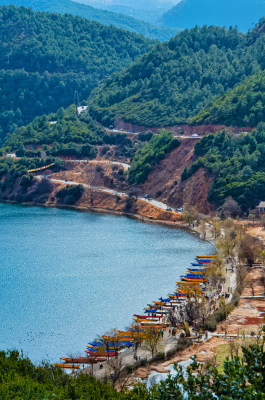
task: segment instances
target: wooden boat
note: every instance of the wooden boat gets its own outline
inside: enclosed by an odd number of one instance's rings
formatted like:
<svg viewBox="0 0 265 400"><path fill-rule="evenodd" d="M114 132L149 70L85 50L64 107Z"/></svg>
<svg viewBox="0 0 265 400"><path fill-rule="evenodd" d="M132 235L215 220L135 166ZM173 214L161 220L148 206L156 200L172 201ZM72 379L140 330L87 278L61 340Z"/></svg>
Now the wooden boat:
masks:
<svg viewBox="0 0 265 400"><path fill-rule="evenodd" d="M158 315L160 314L159 311L160 310L155 309L145 309L145 315L147 313L153 315L159 314Z"/></svg>
<svg viewBox="0 0 265 400"><path fill-rule="evenodd" d="M197 274L202 273L202 274L206 272L206 269L205 268L201 269L198 269L188 268L188 274L195 274L195 275Z"/></svg>
<svg viewBox="0 0 265 400"><path fill-rule="evenodd" d="M169 298L163 299L162 297L158 299L159 301L164 302L166 303L171 301L171 299Z"/></svg>
<svg viewBox="0 0 265 400"><path fill-rule="evenodd" d="M109 336L107 336L103 335L102 337L106 340L112 341L114 343L124 342L133 341L133 337L131 336L126 337L122 336L113 337Z"/></svg>
<svg viewBox="0 0 265 400"><path fill-rule="evenodd" d="M159 319L163 317L161 316L152 315L150 316L144 315L140 315L134 314L133 316L137 318L144 319L149 319L147 320L151 319L155 319L153 318Z"/></svg>
<svg viewBox="0 0 265 400"><path fill-rule="evenodd" d="M53 363L54 366L61 368L75 369L79 369L80 367L80 365L76 364L65 364Z"/></svg>
<svg viewBox="0 0 265 400"><path fill-rule="evenodd" d="M216 255L201 256L197 255L196 254L196 259L213 259L217 257Z"/></svg>
<svg viewBox="0 0 265 400"><path fill-rule="evenodd" d="M136 321L139 322L142 326L146 325L146 326L150 325L152 326L156 326L160 328L162 327L160 326L166 325L168 324L164 322L152 321L140 320L142 321Z"/></svg>
<svg viewBox="0 0 265 400"><path fill-rule="evenodd" d="M202 289L201 288L193 287L182 287L184 288L179 288L179 291L188 295L193 293L197 293L198 294L202 293Z"/></svg>
<svg viewBox="0 0 265 400"><path fill-rule="evenodd" d="M174 292L174 294L168 294L168 296L172 299L176 299L181 301L185 300L185 296L184 296L181 294L177 292Z"/></svg>
<svg viewBox="0 0 265 400"><path fill-rule="evenodd" d="M157 308L156 307L157 313L163 314L169 312L164 310L163 310L161 306ZM144 308L147 310L149 310L149 308ZM153 309L153 308L154 307L150 308Z"/></svg>
<svg viewBox="0 0 265 400"><path fill-rule="evenodd" d="M195 283L203 283L207 281L207 279L203 279L195 278L196 279L190 278L182 278L184 282Z"/></svg>
<svg viewBox="0 0 265 400"><path fill-rule="evenodd" d="M168 312L161 309L158 310L156 310L157 314L162 314L162 315ZM147 313L149 310L149 309L145 309Z"/></svg>
<svg viewBox="0 0 265 400"><path fill-rule="evenodd" d="M85 350L86 353L94 356L95 354L100 357L105 357L109 358L110 357L114 357L118 354L120 353L118 351L114 352L109 352L101 351L103 352L97 351Z"/></svg>
<svg viewBox="0 0 265 400"><path fill-rule="evenodd" d="M156 305L165 306L166 306L170 303L167 302L154 301L152 302Z"/></svg>
<svg viewBox="0 0 265 400"><path fill-rule="evenodd" d="M187 297L186 295L181 293L177 291L175 293L179 296L178 299L180 296L181 300L183 297L184 301Z"/></svg>
<svg viewBox="0 0 265 400"><path fill-rule="evenodd" d="M100 357L94 358L87 356L89 357L83 357L71 358L61 357L61 360L65 361L67 363L78 363L89 364L94 363L107 361L105 357Z"/></svg>

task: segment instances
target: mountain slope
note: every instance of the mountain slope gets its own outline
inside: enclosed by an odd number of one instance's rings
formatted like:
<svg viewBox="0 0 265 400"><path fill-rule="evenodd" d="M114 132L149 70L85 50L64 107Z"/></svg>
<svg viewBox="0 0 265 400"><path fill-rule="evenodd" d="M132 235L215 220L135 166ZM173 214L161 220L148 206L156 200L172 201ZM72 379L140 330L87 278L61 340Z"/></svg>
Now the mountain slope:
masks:
<svg viewBox="0 0 265 400"><path fill-rule="evenodd" d="M90 112L93 117L104 124L112 124L118 118L136 125L153 126L169 126L186 123L189 119L248 76L256 73L265 68L264 54L265 42L265 35L261 33L258 27L251 33L245 35L238 33L236 29L229 29L214 27L197 28L185 30L167 43L159 44L125 70L109 78L105 83L95 90L90 99Z"/></svg>
<svg viewBox="0 0 265 400"><path fill-rule="evenodd" d="M43 13L37 13L25 8L17 8L13 6L0 6L0 29L1 33L0 44L0 136L14 130L17 125L27 124L37 115L46 114L59 108L73 103L75 90L79 92L80 99L86 99L91 91L101 81L112 73L128 65L135 59L153 46L153 42L141 36L112 27L108 27L77 17Z"/></svg>
<svg viewBox="0 0 265 400"><path fill-rule="evenodd" d="M258 20L265 15L265 2L258 0L182 0L181 2L168 11L160 18L158 22L165 26L172 27L177 27L182 29L191 28L197 25L200 26L206 25L231 26L238 26L240 31L245 32L252 27L252 23Z"/></svg>
<svg viewBox="0 0 265 400"><path fill-rule="evenodd" d="M157 39L163 41L168 39L176 34L176 29L153 25L128 16L100 9L97 9L87 5L78 3L70 0L2 0L0 4L30 7L35 11L43 11L64 14L70 14L80 16L103 24L108 26L111 25L133 32L140 34L152 39Z"/></svg>
<svg viewBox="0 0 265 400"><path fill-rule="evenodd" d="M233 135L224 131L218 133L214 135L205 136L202 140L197 143L195 147L195 155L199 158L189 167L184 170L182 174L182 182L184 182L197 174L202 168L208 172L213 179L208 195L208 200L220 206L230 196L237 201L244 213L250 208L254 208L260 201L265 199L265 122L258 124L257 129L253 130L251 134L247 135Z"/></svg>
<svg viewBox="0 0 265 400"><path fill-rule="evenodd" d="M222 97L218 99L209 107L201 111L197 116L194 117L189 121L193 124L224 124L228 126L232 125L239 126L255 126L260 122L265 121L265 71L254 75L248 78L238 85L232 90L227 93Z"/></svg>

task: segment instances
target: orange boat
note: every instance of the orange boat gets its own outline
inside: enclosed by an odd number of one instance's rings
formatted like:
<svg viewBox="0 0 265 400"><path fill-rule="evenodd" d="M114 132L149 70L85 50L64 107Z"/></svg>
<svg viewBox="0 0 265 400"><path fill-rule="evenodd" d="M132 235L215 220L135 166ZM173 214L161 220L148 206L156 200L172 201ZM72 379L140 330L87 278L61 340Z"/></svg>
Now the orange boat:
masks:
<svg viewBox="0 0 265 400"><path fill-rule="evenodd" d="M61 364L53 363L54 366L61 368L75 369L79 369L80 367L80 365L74 364Z"/></svg>

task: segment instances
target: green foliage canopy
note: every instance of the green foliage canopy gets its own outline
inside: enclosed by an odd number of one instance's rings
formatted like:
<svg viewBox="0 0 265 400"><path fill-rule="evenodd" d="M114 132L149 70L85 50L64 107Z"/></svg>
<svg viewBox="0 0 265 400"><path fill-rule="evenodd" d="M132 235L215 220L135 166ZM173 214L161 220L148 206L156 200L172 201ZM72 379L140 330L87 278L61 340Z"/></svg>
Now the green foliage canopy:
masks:
<svg viewBox="0 0 265 400"><path fill-rule="evenodd" d="M89 100L91 116L105 125L113 124L116 118L121 118L126 121L137 125L152 126L170 126L178 124L185 124L192 117L247 77L265 69L264 55L265 35L256 28L245 35L232 28L227 29L212 26L208 27L205 26L201 28L196 27L190 30L183 31L166 43L159 44L124 70L111 76L106 82L95 90Z"/></svg>
<svg viewBox="0 0 265 400"><path fill-rule="evenodd" d="M223 96L219 98L211 105L203 110L189 121L194 125L203 124L223 124L229 126L233 125L236 126L256 126L260 122L265 121L265 70L248 78L238 85L233 89L229 91Z"/></svg>
<svg viewBox="0 0 265 400"><path fill-rule="evenodd" d="M35 116L57 111L61 106L65 107L73 103L74 92L78 91L80 99L86 99L92 90L103 80L114 72L127 66L140 55L144 53L156 43L139 35L118 29L112 26L108 27L87 20L83 18L66 15L52 14L41 12L34 12L23 7L19 8L12 6L0 6L0 28L1 32L0 45L0 138L17 127L29 123Z"/></svg>

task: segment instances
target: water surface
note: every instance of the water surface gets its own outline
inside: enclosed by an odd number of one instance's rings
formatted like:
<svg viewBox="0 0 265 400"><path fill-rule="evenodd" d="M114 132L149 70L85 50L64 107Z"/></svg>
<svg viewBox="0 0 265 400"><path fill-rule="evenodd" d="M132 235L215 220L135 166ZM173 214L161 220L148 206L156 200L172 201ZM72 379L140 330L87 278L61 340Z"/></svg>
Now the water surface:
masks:
<svg viewBox="0 0 265 400"><path fill-rule="evenodd" d="M60 356L83 354L88 341L112 328L124 329L131 321L131 316L135 313L141 313L146 304L174 290L176 280L183 273L195 254L210 254L213 250L213 246L200 240L195 236L186 232L159 225L143 223L130 218L94 213L84 213L68 210L0 204L0 349L20 348L35 362L39 362L43 359L53 362L58 360Z"/></svg>

